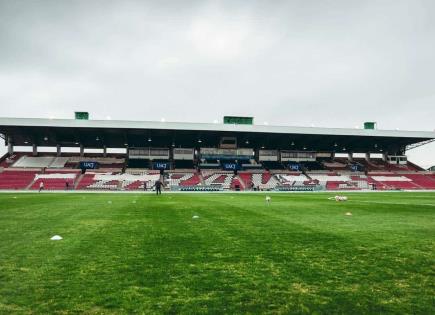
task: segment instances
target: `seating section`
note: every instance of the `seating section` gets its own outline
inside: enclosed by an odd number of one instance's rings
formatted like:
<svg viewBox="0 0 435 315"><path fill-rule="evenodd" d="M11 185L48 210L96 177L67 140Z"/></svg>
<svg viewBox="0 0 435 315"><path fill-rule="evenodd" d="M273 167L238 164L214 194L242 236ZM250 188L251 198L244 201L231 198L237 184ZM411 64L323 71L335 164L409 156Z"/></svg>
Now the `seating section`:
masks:
<svg viewBox="0 0 435 315"><path fill-rule="evenodd" d="M297 163L302 166L301 171L292 171L278 162L267 162L256 164L255 160L238 163L243 166L250 165L260 166L259 168L239 170L239 172L225 171L220 168L196 170L192 168L193 161L177 164L187 168L168 171L163 176L166 187L177 190L183 187L190 191L196 187L213 190L296 190L301 187L316 188L331 190L366 190L370 189L387 190L407 189L412 190L435 189L435 173L423 171L416 165L409 162L405 165L390 164L380 159L365 160L361 158L355 159L351 162L344 158L332 159L328 158L314 162L303 162ZM135 190L152 189L156 180L161 177L160 171L155 170L132 168L125 170L125 160L123 155L113 155L106 157L93 154L82 157L75 155L57 157L53 154L43 154L35 157L28 153L21 152L8 156L7 154L0 159L0 189L22 189L37 190L42 181L46 190L62 190L66 189L87 190ZM92 161L100 163L100 170L88 170L83 176L77 167L80 161ZM202 163L219 164L217 160L206 160ZM278 168L271 171L264 168L265 166ZM361 166L361 169L355 169L354 165ZM177 166L176 160L171 166Z"/></svg>
<svg viewBox="0 0 435 315"><path fill-rule="evenodd" d="M367 171L374 171L378 170L383 171L388 170L388 163L387 163L381 159L371 159L367 161L365 161Z"/></svg>
<svg viewBox="0 0 435 315"><path fill-rule="evenodd" d="M387 173L383 174L369 175L370 182L375 185L377 190L387 190L408 189L412 190L417 189L422 189L409 178L401 175L390 174Z"/></svg>
<svg viewBox="0 0 435 315"><path fill-rule="evenodd" d="M77 189L85 189L108 190L144 190L144 183L146 183L147 189L151 189L154 185L156 181L160 178L160 174L153 173L151 174L127 174L129 173L122 174L100 173L86 173L82 179L79 183Z"/></svg>
<svg viewBox="0 0 435 315"><path fill-rule="evenodd" d="M276 176L282 186L301 186L308 185L312 182L311 181L306 175L302 174L295 175L287 174L280 174Z"/></svg>
<svg viewBox="0 0 435 315"><path fill-rule="evenodd" d="M100 169L123 169L125 166L125 158L116 155L105 157L98 156L92 155L86 155L84 156L72 156L66 157L67 159L66 165L70 167L79 168L80 162L88 162L90 161L98 163Z"/></svg>
<svg viewBox="0 0 435 315"><path fill-rule="evenodd" d="M16 162L15 162L13 166L19 168L47 168L54 162L55 158L56 157L50 156L42 156L38 157L28 156L23 156Z"/></svg>
<svg viewBox="0 0 435 315"><path fill-rule="evenodd" d="M77 190L81 190L86 189L96 182L94 178L95 174L91 173L86 173L88 174L84 174L84 175L79 182L76 188Z"/></svg>
<svg viewBox="0 0 435 315"><path fill-rule="evenodd" d="M60 190L73 189L76 179L78 175L78 172L72 173L57 173L51 172L53 173L40 174L36 174L33 183L30 188L32 190L38 190L42 181L45 190Z"/></svg>
<svg viewBox="0 0 435 315"><path fill-rule="evenodd" d="M347 163L344 163L346 162L342 160L338 161L337 160L335 161L325 161L323 162L323 166L327 169L333 171L341 171L346 169L347 167Z"/></svg>
<svg viewBox="0 0 435 315"><path fill-rule="evenodd" d="M25 153L19 152L11 155L7 154L0 158L0 167L7 168L12 167L13 164L19 159L23 156L27 154Z"/></svg>
<svg viewBox="0 0 435 315"><path fill-rule="evenodd" d="M27 188L27 186L31 184L34 178L38 171L16 170L6 170L0 173L0 189L8 189L15 190L19 189L21 190Z"/></svg>
<svg viewBox="0 0 435 315"><path fill-rule="evenodd" d="M68 161L70 159L67 157L55 157L52 162L49 166L49 168L63 168Z"/></svg>
<svg viewBox="0 0 435 315"><path fill-rule="evenodd" d="M78 184L76 189L79 190L85 189L84 190L90 189L101 190L116 190L118 187L119 182L120 181L111 179L112 180L103 180L98 176L103 175L112 175L111 173L107 174L100 174L92 172L87 172L82 178Z"/></svg>
<svg viewBox="0 0 435 315"><path fill-rule="evenodd" d="M244 187L239 178L234 177L231 182L230 187L231 190L244 190Z"/></svg>
<svg viewBox="0 0 435 315"><path fill-rule="evenodd" d="M235 176L233 172L217 171L202 171L202 175L204 180L204 185L207 186L219 186L222 188L227 190L230 189L232 183Z"/></svg>
<svg viewBox="0 0 435 315"><path fill-rule="evenodd" d="M367 180L365 176L355 176L331 174L312 174L312 173L307 176L303 174L295 175L278 174L277 177L283 187L292 186L307 186L320 185L324 187L328 190L356 190L367 189L369 188Z"/></svg>
<svg viewBox="0 0 435 315"><path fill-rule="evenodd" d="M316 161L311 161L309 162L304 162L300 163L303 169L307 170L308 171L319 170L323 170L325 169L324 165Z"/></svg>
<svg viewBox="0 0 435 315"><path fill-rule="evenodd" d="M414 184L421 188L428 189L435 189L435 175L412 174L407 174L403 176L405 176L413 181Z"/></svg>
<svg viewBox="0 0 435 315"><path fill-rule="evenodd" d="M16 153L10 157L4 158L0 165L2 167L8 167L12 166L16 168L79 168L80 162L90 161L97 162L100 168L112 169L116 168L121 169L125 166L125 159L117 156L111 157L100 157L91 155L87 155L83 157L79 156L61 156L59 157L45 153L45 155L37 156L31 156L30 153Z"/></svg>
<svg viewBox="0 0 435 315"><path fill-rule="evenodd" d="M166 180L169 186L196 186L200 184L201 182L200 178L198 174L191 172L193 173L169 173Z"/></svg>
<svg viewBox="0 0 435 315"><path fill-rule="evenodd" d="M239 172L238 174L239 178L243 181L246 187L249 188L251 187L252 179L252 173L246 172Z"/></svg>
<svg viewBox="0 0 435 315"><path fill-rule="evenodd" d="M279 180L269 172L239 172L239 177L243 182L246 189L264 190L268 190L273 189L279 184Z"/></svg>

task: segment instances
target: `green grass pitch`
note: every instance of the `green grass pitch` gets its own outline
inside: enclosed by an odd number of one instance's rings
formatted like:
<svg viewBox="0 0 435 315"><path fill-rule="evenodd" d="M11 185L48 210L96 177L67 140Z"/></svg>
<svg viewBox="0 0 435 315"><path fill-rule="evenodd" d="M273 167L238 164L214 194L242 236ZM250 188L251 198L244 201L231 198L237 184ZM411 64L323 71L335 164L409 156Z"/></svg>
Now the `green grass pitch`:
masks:
<svg viewBox="0 0 435 315"><path fill-rule="evenodd" d="M435 193L348 193L349 201L339 203L327 199L335 194L321 193L271 194L270 206L265 201L265 194L166 194L159 196L148 194L17 194L1 193L0 198L0 314L65 314L196 313L345 314L435 314ZM49 240L55 233L65 238L59 242Z"/></svg>

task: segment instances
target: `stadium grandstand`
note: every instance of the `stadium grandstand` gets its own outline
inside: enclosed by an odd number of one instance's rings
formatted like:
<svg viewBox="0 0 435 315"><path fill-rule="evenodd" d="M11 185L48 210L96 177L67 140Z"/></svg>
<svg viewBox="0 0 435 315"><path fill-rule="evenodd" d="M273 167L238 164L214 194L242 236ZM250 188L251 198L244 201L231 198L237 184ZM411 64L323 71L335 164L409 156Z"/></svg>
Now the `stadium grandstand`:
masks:
<svg viewBox="0 0 435 315"><path fill-rule="evenodd" d="M435 173L433 169L425 170L407 159L406 151L426 144L435 140L435 132L376 130L374 123L366 123L364 129L297 127L254 125L251 117L224 117L224 123L219 124L101 120L89 120L87 115L76 115L76 119L54 119L0 118L0 133L7 146L7 152L0 160L0 190L37 190L42 182L46 190L91 190L128 191L151 190L158 179L162 181L166 190L181 191L206 191L249 190L260 191L385 190L424 190L435 189ZM42 148L52 147L54 152L42 152Z"/></svg>

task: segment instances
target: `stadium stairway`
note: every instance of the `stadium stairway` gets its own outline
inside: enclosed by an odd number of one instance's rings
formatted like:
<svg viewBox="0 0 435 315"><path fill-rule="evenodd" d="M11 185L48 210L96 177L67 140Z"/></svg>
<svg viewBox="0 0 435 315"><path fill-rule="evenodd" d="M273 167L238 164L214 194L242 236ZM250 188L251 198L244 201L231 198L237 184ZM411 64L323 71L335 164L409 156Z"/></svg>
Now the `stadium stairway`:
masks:
<svg viewBox="0 0 435 315"><path fill-rule="evenodd" d="M237 175L233 178L233 181L231 185L233 187L237 184L241 185L240 186L240 190L246 190L246 186L244 182L240 177L241 176Z"/></svg>
<svg viewBox="0 0 435 315"><path fill-rule="evenodd" d="M36 179L33 179L25 188L24 190L30 190L32 186L36 183Z"/></svg>
<svg viewBox="0 0 435 315"><path fill-rule="evenodd" d="M205 184L204 178L201 172L198 172L198 176L200 180L201 186L204 186Z"/></svg>
<svg viewBox="0 0 435 315"><path fill-rule="evenodd" d="M84 175L85 174L80 174L77 178L74 184L74 190L76 190L81 180L83 179Z"/></svg>

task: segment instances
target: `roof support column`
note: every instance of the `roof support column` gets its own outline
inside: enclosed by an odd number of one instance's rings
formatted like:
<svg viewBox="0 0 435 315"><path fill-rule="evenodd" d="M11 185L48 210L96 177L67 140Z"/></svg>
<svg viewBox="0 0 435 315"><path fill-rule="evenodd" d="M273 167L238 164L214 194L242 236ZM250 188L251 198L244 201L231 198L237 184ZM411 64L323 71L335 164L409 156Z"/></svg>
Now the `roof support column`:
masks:
<svg viewBox="0 0 435 315"><path fill-rule="evenodd" d="M382 154L382 159L385 163L388 159L388 152L386 152Z"/></svg>
<svg viewBox="0 0 435 315"><path fill-rule="evenodd" d="M32 145L32 154L33 156L37 156L38 155L37 146L34 142Z"/></svg>
<svg viewBox="0 0 435 315"><path fill-rule="evenodd" d="M57 152L57 157L60 157L61 155L61 146L59 145L56 146Z"/></svg>
<svg viewBox="0 0 435 315"><path fill-rule="evenodd" d="M365 153L365 158L368 162L370 159L370 153L368 152L369 153Z"/></svg>
<svg viewBox="0 0 435 315"><path fill-rule="evenodd" d="M351 162L353 162L353 152L349 152L348 155L348 160Z"/></svg>
<svg viewBox="0 0 435 315"><path fill-rule="evenodd" d="M107 147L105 144L103 147L103 157L107 157Z"/></svg>
<svg viewBox="0 0 435 315"><path fill-rule="evenodd" d="M80 144L80 157L83 157L84 155L84 148L83 144Z"/></svg>
<svg viewBox="0 0 435 315"><path fill-rule="evenodd" d="M8 154L11 155L13 154L13 148L12 139L9 135L7 139L8 150Z"/></svg>

